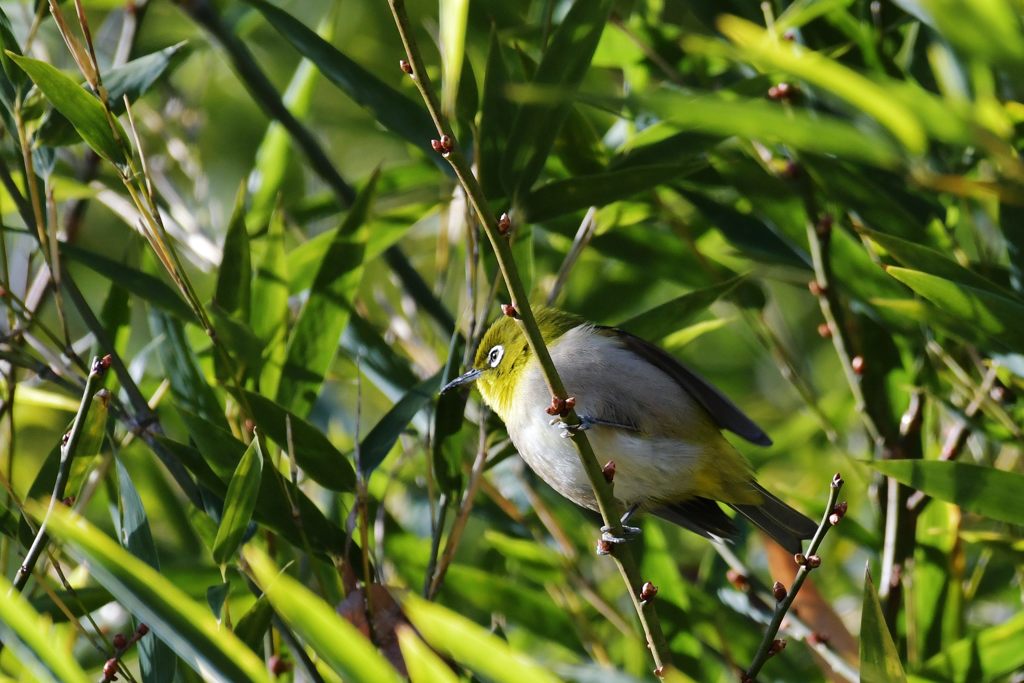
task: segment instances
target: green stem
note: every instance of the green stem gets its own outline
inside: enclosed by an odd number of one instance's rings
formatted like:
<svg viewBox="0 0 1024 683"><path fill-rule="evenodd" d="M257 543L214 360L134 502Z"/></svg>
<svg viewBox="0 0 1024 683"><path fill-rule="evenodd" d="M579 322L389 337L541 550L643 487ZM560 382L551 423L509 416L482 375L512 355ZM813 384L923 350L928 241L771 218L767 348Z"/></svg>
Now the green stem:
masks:
<svg viewBox="0 0 1024 683"><path fill-rule="evenodd" d="M482 188L472 171L470 164L459 148L451 127L443 115L415 40L403 0L388 0L412 70L412 76L440 135L450 138L451 150L444 155L451 165L490 241L532 353L540 365L552 397L565 400L568 396L539 329L512 255L511 245L499 229L497 218L490 209ZM644 631L647 643L659 674L670 664L670 652L651 600L642 601L639 596L642 583L633 553L626 545L619 544L612 555L625 582ZM606 526L616 535L622 535L618 504L614 498L611 484L606 481L584 430L575 430L572 438L578 448L580 459L595 494L599 511ZM580 419L570 407L563 419L569 425L579 425Z"/></svg>
<svg viewBox="0 0 1024 683"><path fill-rule="evenodd" d="M110 363L96 357L92 361L80 405L72 426L61 448L59 466L47 512L41 522L34 539L13 581L14 589L19 592L23 590L38 560L49 540L46 534L47 520L55 505L64 499L73 460L85 428L86 420L93 398L102 385L102 380Z"/></svg>

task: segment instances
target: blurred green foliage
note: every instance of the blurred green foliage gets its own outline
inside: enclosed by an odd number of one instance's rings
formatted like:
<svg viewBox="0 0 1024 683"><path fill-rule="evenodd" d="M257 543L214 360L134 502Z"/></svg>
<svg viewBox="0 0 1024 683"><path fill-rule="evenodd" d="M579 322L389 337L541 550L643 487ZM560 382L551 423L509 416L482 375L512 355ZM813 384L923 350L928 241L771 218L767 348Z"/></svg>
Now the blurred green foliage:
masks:
<svg viewBox="0 0 1024 683"><path fill-rule="evenodd" d="M107 399L90 411L89 437L75 446L65 502L48 515L49 542L23 595L0 601L0 675L13 680L109 680L105 665L127 680L522 680L627 681L650 678L649 654L614 565L591 554L598 520L561 499L523 467L500 424L474 398L434 394L471 356L480 331L506 297L492 254L447 163L429 146L438 133L400 61L405 55L387 2L83 1L94 58L72 3L6 2L0 8L0 274L4 307L0 345L0 592L15 580L49 503L66 433L82 397L91 357L112 354ZM844 473L849 512L832 533L784 635L791 645L769 661L759 680L811 680L1020 681L1024 667L1022 580L1024 365L1024 10L1018 0L805 0L765 2L415 0L406 9L442 105L497 214L510 213L517 264L531 293L600 323L632 326L708 376L773 436L770 449L741 445L765 486L814 517L821 515L832 473ZM636 547L675 661L669 680L734 681L756 651L772 601L759 586L792 579L793 564L748 529L731 549L745 566L737 574L706 540L648 518Z"/></svg>

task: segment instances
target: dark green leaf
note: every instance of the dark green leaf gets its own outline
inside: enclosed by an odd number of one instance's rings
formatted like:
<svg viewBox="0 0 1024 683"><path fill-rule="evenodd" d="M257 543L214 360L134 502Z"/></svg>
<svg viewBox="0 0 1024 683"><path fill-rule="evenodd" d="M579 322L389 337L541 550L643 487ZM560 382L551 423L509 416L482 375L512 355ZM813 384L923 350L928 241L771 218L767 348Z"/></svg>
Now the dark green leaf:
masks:
<svg viewBox="0 0 1024 683"><path fill-rule="evenodd" d="M887 627L870 574L865 570L865 581L861 620L860 643L860 680L864 683L899 683L907 680L895 645Z"/></svg>
<svg viewBox="0 0 1024 683"><path fill-rule="evenodd" d="M809 256L799 251L787 240L777 232L769 221L757 218L716 202L696 193L684 193L685 197L716 227L731 244L751 258L763 263L768 262L806 270L810 268Z"/></svg>
<svg viewBox="0 0 1024 683"><path fill-rule="evenodd" d="M504 194L501 177L501 165L506 141L511 131L515 113L514 104L507 99L506 86L510 80L502 51L502 47L496 32L492 30L484 78L479 131L477 138L479 162L479 178L487 197L496 198Z"/></svg>
<svg viewBox="0 0 1024 683"><path fill-rule="evenodd" d="M68 119L81 137L97 154L114 163L127 164L127 158L122 144L127 144L127 135L116 119L108 120L101 103L72 79L47 63L27 57L20 56L8 50L7 56L20 66L58 111ZM114 127L112 131L111 120Z"/></svg>
<svg viewBox="0 0 1024 683"><path fill-rule="evenodd" d="M886 268L889 274L912 289L944 312L957 318L996 338L1009 350L1020 350L1024 341L1024 304L1003 296L965 284L961 284L924 272L894 267Z"/></svg>
<svg viewBox="0 0 1024 683"><path fill-rule="evenodd" d="M361 281L363 272L364 244L353 235L365 221L379 175L375 172L361 191L345 219L334 232L331 243L319 267L309 296L294 326L288 344L287 358L277 393L277 402L297 415L306 416L314 403L328 367L335 354L341 334L346 326L351 312L351 301Z"/></svg>
<svg viewBox="0 0 1024 683"><path fill-rule="evenodd" d="M119 114L125 111L124 96L133 102L146 93L159 78L180 62L187 51L182 49L186 44L181 42L158 51L132 60L125 64L103 71L103 84L107 91L108 101L113 112ZM72 144L77 141L72 126L64 115L58 111L52 111L44 118L36 137L39 144L54 146L65 144Z"/></svg>
<svg viewBox="0 0 1024 683"><path fill-rule="evenodd" d="M247 406L252 412L252 418L263 433L277 443L282 450L289 452L292 448L297 465L312 478L326 488L341 492L353 492L355 484L355 473L349 461L330 441L322 432L313 425L260 394L243 390L242 395ZM290 422L290 442L288 427Z"/></svg>
<svg viewBox="0 0 1024 683"><path fill-rule="evenodd" d="M375 120L386 128L393 131L428 154L430 159L438 159L438 155L431 149L429 142L436 130L430 117L425 110L388 85L319 36L313 31L287 13L264 0L246 0L266 17L267 21L289 41L299 53L314 63L324 76L370 113ZM447 163L440 160L444 168L448 167Z"/></svg>
<svg viewBox="0 0 1024 683"><path fill-rule="evenodd" d="M373 428L360 443L359 466L364 476L368 476L383 460L413 417L436 396L440 388L440 372L409 390Z"/></svg>
<svg viewBox="0 0 1024 683"><path fill-rule="evenodd" d="M250 315L251 287L251 253L245 219L245 202L246 192L244 182L238 191L234 208L227 228L221 264L217 272L217 283L213 301L229 315L236 315L247 321Z"/></svg>
<svg viewBox="0 0 1024 683"><path fill-rule="evenodd" d="M264 650L264 637L272 622L273 616L273 611L265 594L260 596L257 600L235 625L235 633L253 652L262 655Z"/></svg>
<svg viewBox="0 0 1024 683"><path fill-rule="evenodd" d="M639 337L652 341L657 341L681 328L694 316L705 311L711 304L732 290L743 280L740 276L715 285L685 294L632 317L615 325Z"/></svg>
<svg viewBox="0 0 1024 683"><path fill-rule="evenodd" d="M106 589L99 587L85 587L69 591L54 591L54 595L69 609L75 618L81 617L96 610L114 601L113 597ZM68 617L60 606L49 595L44 593L30 600L33 609L42 614L52 621L59 623L68 621Z"/></svg>
<svg viewBox="0 0 1024 683"><path fill-rule="evenodd" d="M576 176L569 179L550 182L532 191L522 204L529 222L541 222L593 206L603 206L647 190L651 190L680 176L684 176L706 165L702 159L693 159L679 163L650 166L641 166L620 170L612 170L593 175Z"/></svg>
<svg viewBox="0 0 1024 683"><path fill-rule="evenodd" d="M916 675L932 680L956 683L983 683L999 680L1024 667L1024 612L1019 612L1006 621L982 630L976 634L953 643L925 662Z"/></svg>
<svg viewBox="0 0 1024 683"><path fill-rule="evenodd" d="M99 254L65 242L59 244L61 255L90 269L106 278L129 293L139 296L150 304L170 313L184 321L191 322L195 321L195 316L188 304L168 285L160 278Z"/></svg>
<svg viewBox="0 0 1024 683"><path fill-rule="evenodd" d="M199 673L225 680L270 682L270 678L262 662L229 630L220 628L207 609L196 603L158 571L123 550L111 539L63 506L57 506L49 515L49 527L54 536L64 542L76 556L89 563L91 573L127 610L144 623ZM36 514L43 514L42 506L34 505Z"/></svg>
<svg viewBox="0 0 1024 683"><path fill-rule="evenodd" d="M181 322L165 313L154 309L150 313L150 326L155 337L163 337L158 348L165 376L170 383L172 393L179 405L226 429L227 422L221 405L201 370Z"/></svg>
<svg viewBox="0 0 1024 683"><path fill-rule="evenodd" d="M871 466L884 474L940 500L955 504L968 511L992 518L1017 524L1024 524L1024 508L1019 504L1024 498L1024 475L996 469L992 467L958 462L911 460L881 460L869 462Z"/></svg>
<svg viewBox="0 0 1024 683"><path fill-rule="evenodd" d="M613 4L610 0L590 0L574 3L553 35L533 78L532 85L542 90L557 90L559 96L555 102L532 102L521 105L506 144L502 172L503 183L510 196L519 197L525 195L533 185L543 167L571 105L571 100L588 69Z"/></svg>
<svg viewBox="0 0 1024 683"><path fill-rule="evenodd" d="M159 572L160 564L147 516L142 501L128 472L119 457L116 464L121 507L120 529L122 546L132 554ZM174 680L177 662L173 654L164 642L157 638L145 638L138 642L140 666L144 683L168 683Z"/></svg>
<svg viewBox="0 0 1024 683"><path fill-rule="evenodd" d="M258 436L254 436L238 464L230 481L225 498L221 520L212 550L214 561L222 565L235 554L249 525L256 505L263 468L263 455Z"/></svg>

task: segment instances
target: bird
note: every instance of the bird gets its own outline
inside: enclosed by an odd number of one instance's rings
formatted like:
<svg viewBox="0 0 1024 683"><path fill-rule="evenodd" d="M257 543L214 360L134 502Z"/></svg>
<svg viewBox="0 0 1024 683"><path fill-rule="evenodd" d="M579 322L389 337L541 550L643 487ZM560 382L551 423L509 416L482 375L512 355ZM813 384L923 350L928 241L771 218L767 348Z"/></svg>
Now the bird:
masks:
<svg viewBox="0 0 1024 683"><path fill-rule="evenodd" d="M789 552L801 552L801 541L813 537L818 525L758 484L748 461L721 433L724 429L756 445L772 445L769 436L718 389L660 347L621 329L594 324L576 315L551 307L536 307L535 320L581 423L571 426L545 412L552 399L541 367L520 324L511 316L500 316L482 336L471 369L441 387L442 394L474 382L484 401L504 423L512 443L528 466L555 491L582 507L597 511L597 500L570 434L584 428L599 462L614 461L613 494L625 510L621 537L602 527L604 540L619 543L640 534L640 528L627 524L636 512L650 513L717 542L734 538L738 528L719 504L725 504L759 528Z"/></svg>

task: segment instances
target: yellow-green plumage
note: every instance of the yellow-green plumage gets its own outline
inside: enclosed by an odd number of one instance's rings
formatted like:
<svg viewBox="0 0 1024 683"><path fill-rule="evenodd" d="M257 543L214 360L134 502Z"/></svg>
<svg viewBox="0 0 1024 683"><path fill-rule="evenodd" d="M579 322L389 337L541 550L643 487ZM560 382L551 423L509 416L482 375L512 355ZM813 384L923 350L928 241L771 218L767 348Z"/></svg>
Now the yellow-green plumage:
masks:
<svg viewBox="0 0 1024 683"><path fill-rule="evenodd" d="M600 462L616 461L614 494L625 506L637 505L707 536L728 536L734 528L714 500L731 505L791 550L815 531L815 524L756 485L747 460L720 434L723 427L757 443L770 443L766 435L723 395L662 350L620 330L594 326L577 317L552 308L538 308L534 315L568 393L576 399L576 413L597 420L587 433ZM523 459L554 489L580 505L596 510L596 502L572 440L562 438L546 413L550 398L541 370L517 321L504 317L495 322L483 338L467 379L476 378L483 399L502 419Z"/></svg>

